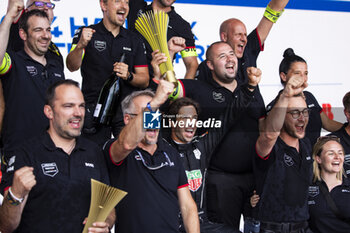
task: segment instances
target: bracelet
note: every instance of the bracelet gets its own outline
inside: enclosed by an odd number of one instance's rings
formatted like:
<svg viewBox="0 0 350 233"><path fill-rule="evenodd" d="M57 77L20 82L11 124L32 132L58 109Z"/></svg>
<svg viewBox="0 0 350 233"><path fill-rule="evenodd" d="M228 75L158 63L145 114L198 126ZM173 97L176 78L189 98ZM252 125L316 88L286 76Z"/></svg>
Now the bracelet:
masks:
<svg viewBox="0 0 350 233"><path fill-rule="evenodd" d="M24 198L18 198L12 193L11 188L11 186L8 191L8 193L6 197L6 198L9 202L9 204L16 206L23 202Z"/></svg>
<svg viewBox="0 0 350 233"><path fill-rule="evenodd" d="M179 81L177 81L178 86L177 84L177 86L174 90L169 96L168 99L173 100L175 100L179 97L180 93L180 87L181 85Z"/></svg>
<svg viewBox="0 0 350 233"><path fill-rule="evenodd" d="M130 83L132 81L134 77L132 73L130 72L129 71L129 75L126 80L126 81Z"/></svg>
<svg viewBox="0 0 350 233"><path fill-rule="evenodd" d="M264 17L265 17L269 20L274 23L276 23L278 19L282 14L284 12L284 8L282 11L276 11L272 9L271 9L269 5L268 4L264 13Z"/></svg>
<svg viewBox="0 0 350 233"><path fill-rule="evenodd" d="M146 107L150 112L154 112L153 111L151 107L150 102L148 102L146 106Z"/></svg>

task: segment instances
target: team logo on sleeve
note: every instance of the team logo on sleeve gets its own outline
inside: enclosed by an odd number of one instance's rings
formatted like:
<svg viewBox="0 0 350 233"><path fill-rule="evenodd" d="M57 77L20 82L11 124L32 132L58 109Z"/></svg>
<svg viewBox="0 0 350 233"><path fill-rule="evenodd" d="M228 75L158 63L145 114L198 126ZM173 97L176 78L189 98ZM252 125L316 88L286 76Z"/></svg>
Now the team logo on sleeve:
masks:
<svg viewBox="0 0 350 233"><path fill-rule="evenodd" d="M57 166L56 163L45 163L41 164L42 169L43 173L43 174L48 176L53 177L57 174L58 174L59 171Z"/></svg>
<svg viewBox="0 0 350 233"><path fill-rule="evenodd" d="M189 185L189 189L193 192L197 191L200 188L202 184L202 174L200 170L198 169L199 170L186 171L186 173Z"/></svg>

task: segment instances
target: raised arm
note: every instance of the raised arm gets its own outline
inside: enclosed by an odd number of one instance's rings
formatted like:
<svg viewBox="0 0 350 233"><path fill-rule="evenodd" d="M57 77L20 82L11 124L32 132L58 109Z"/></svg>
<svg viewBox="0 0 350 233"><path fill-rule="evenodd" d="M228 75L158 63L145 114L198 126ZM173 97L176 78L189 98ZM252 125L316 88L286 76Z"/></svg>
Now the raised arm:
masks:
<svg viewBox="0 0 350 233"><path fill-rule="evenodd" d="M20 222L22 213L28 197L29 192L36 183L35 177L33 173L33 167L23 167L18 169L14 174L12 185L9 190L4 192L4 200L0 208L0 232L5 233L10 233L14 231L18 226ZM16 199L23 199L23 202L16 205L12 201Z"/></svg>
<svg viewBox="0 0 350 233"><path fill-rule="evenodd" d="M78 43L74 44L74 42L73 41L72 47L66 59L66 65L68 69L72 72L78 70L81 66L85 48L87 46L95 32L95 30L91 28L83 28ZM73 37L78 37L79 35L77 34Z"/></svg>
<svg viewBox="0 0 350 233"><path fill-rule="evenodd" d="M289 80L284 89L280 95L274 106L265 119L260 131L260 135L257 140L256 147L257 153L262 157L266 157L271 151L276 141L280 134L280 130L282 129L284 122L289 101L293 96L300 94L307 85L301 76L292 76Z"/></svg>
<svg viewBox="0 0 350 233"><path fill-rule="evenodd" d="M139 142L141 141L145 134L145 129L144 131L142 122L143 118L143 110L137 116L130 120L122 130L120 134L118 139L112 144L111 149L111 154L113 161L117 163L121 161L126 158L126 157L131 151L135 149ZM171 83L164 80L161 80L156 91L155 95L150 102L151 109L155 110L159 108L167 99L170 94L174 89L174 84Z"/></svg>
<svg viewBox="0 0 350 233"><path fill-rule="evenodd" d="M209 130L203 142L205 150L207 155L211 155L224 136L231 128L236 122L237 124L237 119L243 114L250 104L253 98L256 89L261 79L261 70L255 67L250 67L247 69L248 79L248 85L243 85L239 90L234 92L233 95L232 100L225 109L224 113L220 116L221 126L217 128L213 128ZM210 158L209 156L206 159L209 164Z"/></svg>
<svg viewBox="0 0 350 233"><path fill-rule="evenodd" d="M270 20L264 16L263 16L257 27L257 31L258 31L261 42L262 46L263 45L270 32L272 28L274 23ZM288 4L289 0L271 0L268 4L268 6L274 11L279 12L283 13L282 12L287 4Z"/></svg>
<svg viewBox="0 0 350 233"><path fill-rule="evenodd" d="M1 24L0 25L0 71L1 74L2 64L5 55L8 43L10 31L10 26L11 28L12 23L15 19L17 17L20 15L24 7L23 1L9 1L8 11L7 12Z"/></svg>

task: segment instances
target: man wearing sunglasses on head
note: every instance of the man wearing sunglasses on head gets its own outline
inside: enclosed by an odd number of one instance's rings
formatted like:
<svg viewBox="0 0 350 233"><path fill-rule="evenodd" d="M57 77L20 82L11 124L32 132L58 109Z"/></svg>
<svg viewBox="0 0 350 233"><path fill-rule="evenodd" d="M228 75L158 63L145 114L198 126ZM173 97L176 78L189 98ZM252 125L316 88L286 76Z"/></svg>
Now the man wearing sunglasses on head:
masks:
<svg viewBox="0 0 350 233"><path fill-rule="evenodd" d="M22 40L19 36L19 31L18 22L20 18L23 14L23 12L28 11L35 9L42 10L47 14L51 25L51 22L52 24L54 18L54 14L53 9L55 8L55 4L53 3L49 0L44 0L38 1L28 0L26 3L26 7L19 16L17 16L14 20L10 30L10 36L11 40L9 40L8 47L10 49L16 52L22 49L24 45ZM51 40L47 55L53 58L58 60L63 68L64 67L63 58L57 46L56 46ZM23 0L9 0L9 4L8 5L10 6L12 2L23 2ZM56 0L54 1L58 1L60 0Z"/></svg>
<svg viewBox="0 0 350 233"><path fill-rule="evenodd" d="M126 97L122 102L125 126L121 132L118 139L113 139L107 142L104 147L104 151L110 176L110 180L112 185L129 193L116 207L116 226L115 228L117 233L142 233L146 232L161 233L178 232L178 214L180 209L185 227L187 233L199 233L199 220L196 205L190 193L186 176L177 151L166 142L162 140L158 140L159 129L143 129L143 116L149 114L157 116L160 105L164 103L172 92L174 88L173 84L161 79L155 94L149 90L134 92Z"/></svg>

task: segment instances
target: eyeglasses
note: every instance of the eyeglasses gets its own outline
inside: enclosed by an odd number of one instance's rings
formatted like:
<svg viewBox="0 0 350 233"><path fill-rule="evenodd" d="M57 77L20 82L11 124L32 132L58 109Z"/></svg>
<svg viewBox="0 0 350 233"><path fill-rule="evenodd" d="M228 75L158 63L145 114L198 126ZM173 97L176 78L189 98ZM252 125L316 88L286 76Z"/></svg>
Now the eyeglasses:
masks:
<svg viewBox="0 0 350 233"><path fill-rule="evenodd" d="M336 141L340 143L340 138L334 135L330 135L326 136L320 136L317 140L317 142L322 141L329 141L333 140L331 141Z"/></svg>
<svg viewBox="0 0 350 233"><path fill-rule="evenodd" d="M306 108L300 111L301 110L294 110L287 112L287 113L291 114L293 119L297 119L299 118L301 114L305 117L309 117L310 111L310 109Z"/></svg>
<svg viewBox="0 0 350 233"><path fill-rule="evenodd" d="M26 8L28 8L32 6L33 5L34 5L38 8L44 8L45 6L49 9L53 9L55 8L55 4L50 2L35 1Z"/></svg>
<svg viewBox="0 0 350 233"><path fill-rule="evenodd" d="M147 169L152 170L157 170L163 167L168 166L174 166L174 162L171 162L171 161L168 155L164 152L162 153L165 155L166 161L161 163L160 165L156 166L152 165L148 165L144 159L141 153L137 150L136 151L141 159L143 164Z"/></svg>

